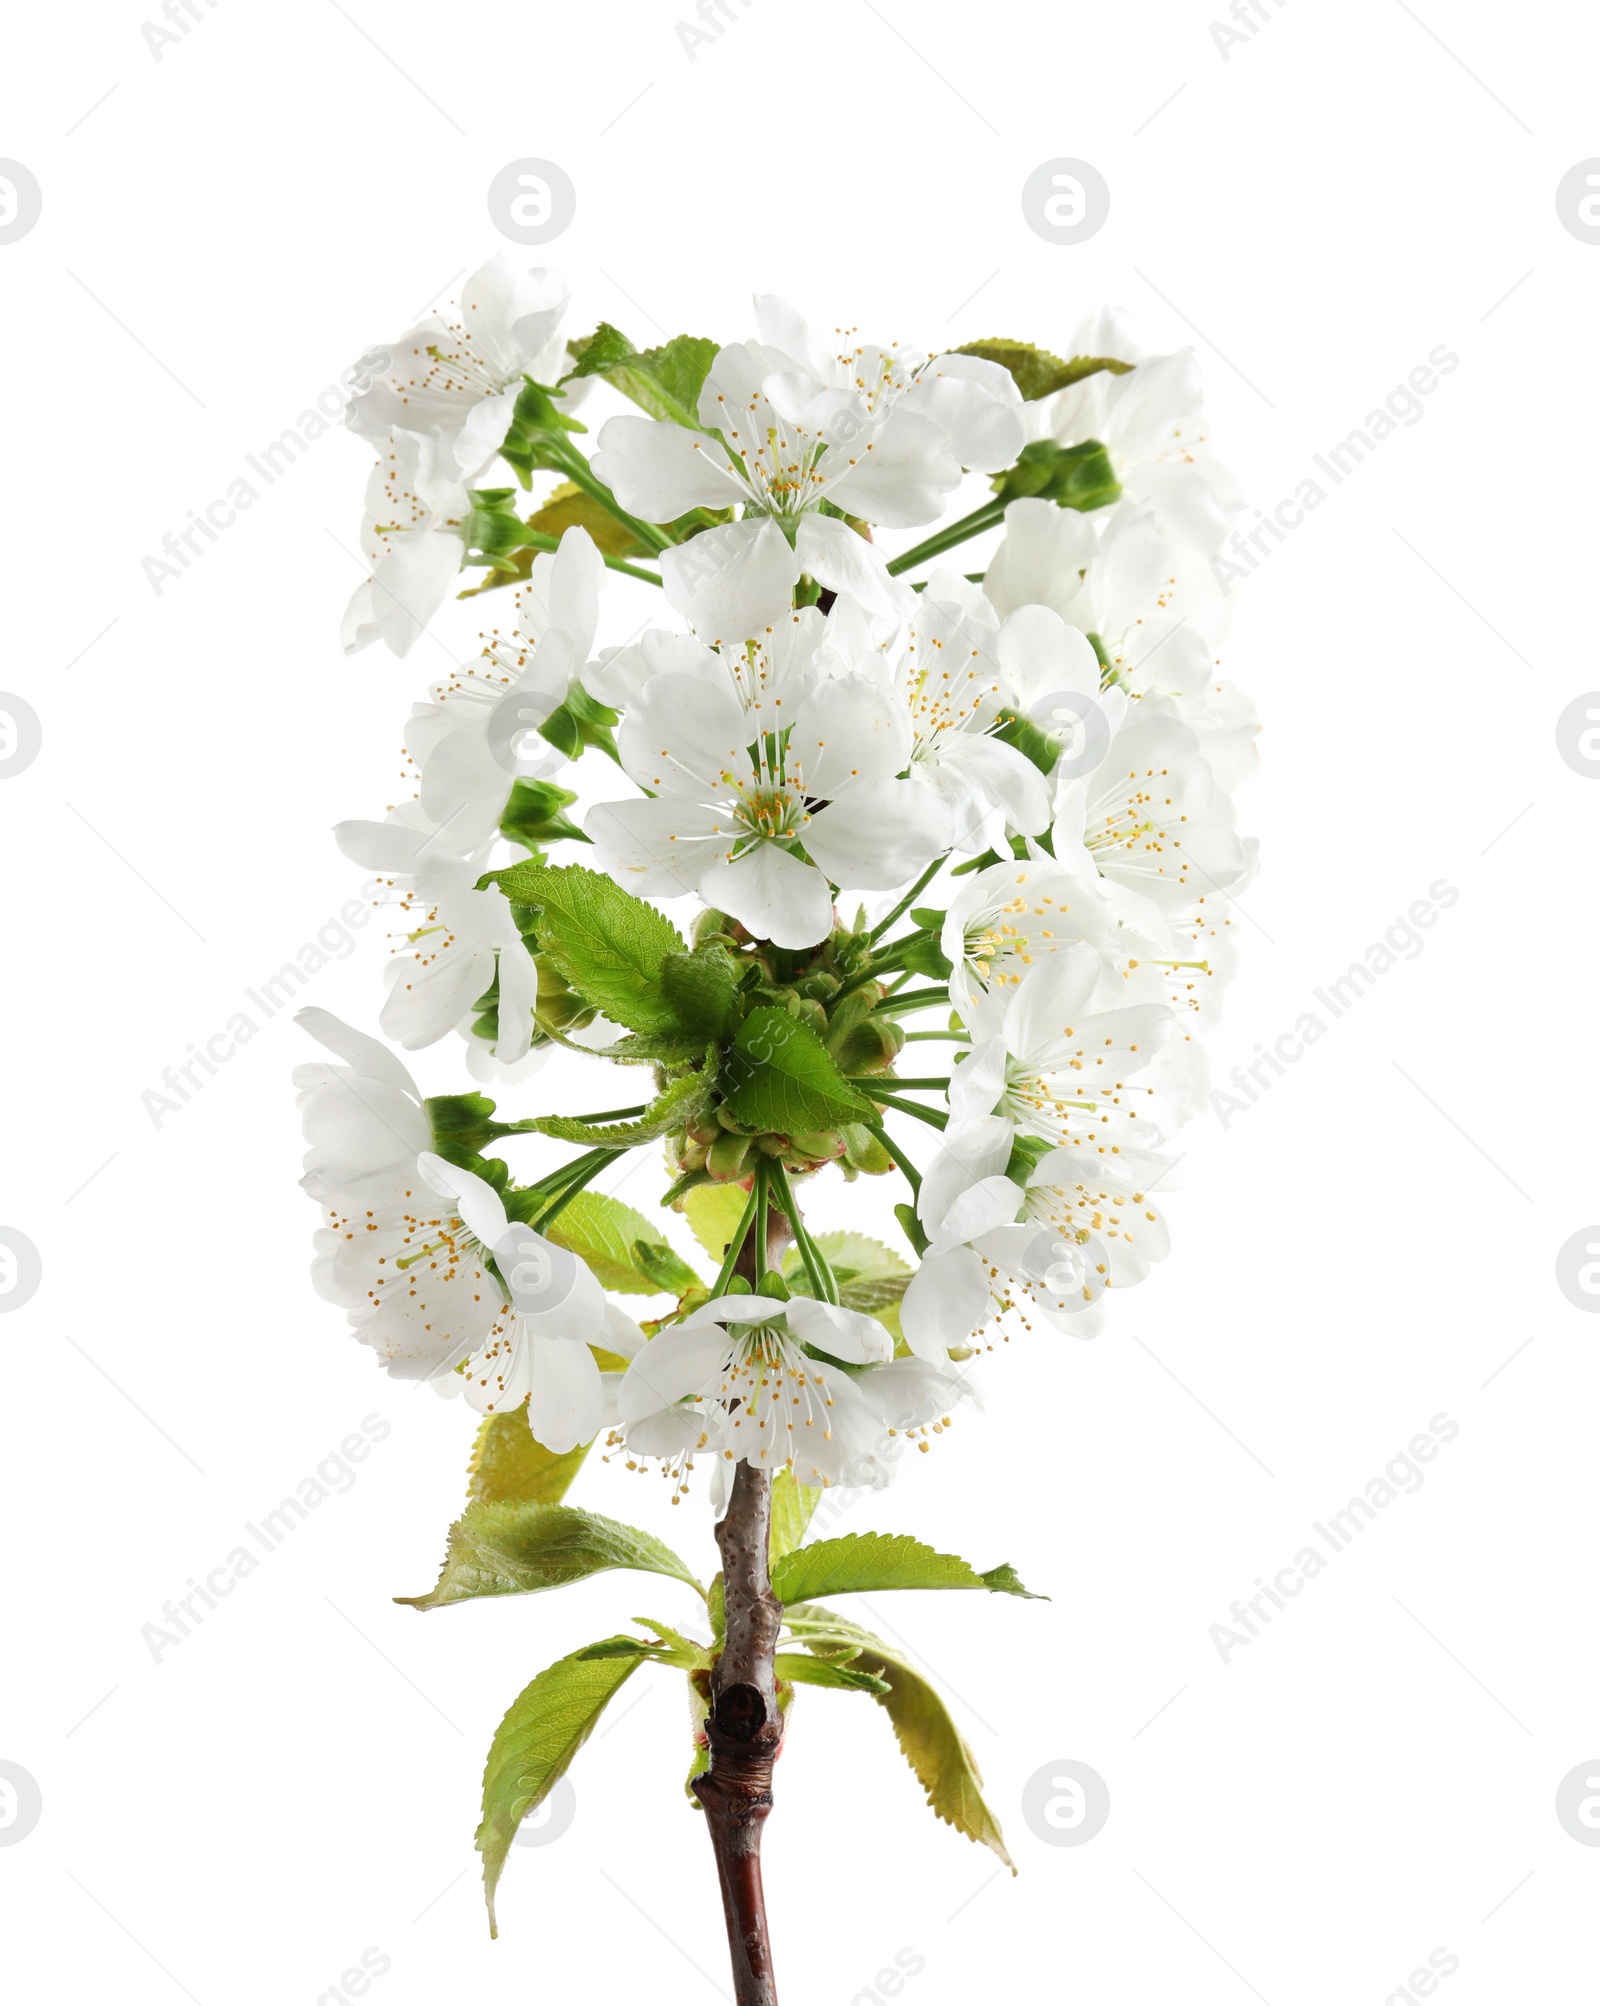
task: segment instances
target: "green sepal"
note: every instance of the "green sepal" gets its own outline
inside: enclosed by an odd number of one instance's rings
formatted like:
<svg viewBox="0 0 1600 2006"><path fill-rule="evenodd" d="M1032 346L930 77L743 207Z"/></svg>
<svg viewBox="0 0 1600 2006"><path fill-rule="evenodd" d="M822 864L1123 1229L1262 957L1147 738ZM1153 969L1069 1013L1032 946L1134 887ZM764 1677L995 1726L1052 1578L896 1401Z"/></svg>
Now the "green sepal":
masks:
<svg viewBox="0 0 1600 2006"><path fill-rule="evenodd" d="M1011 1151L1004 1174L1014 1182L1025 1187L1034 1170L1055 1145L1044 1139L1019 1133L1014 1136Z"/></svg>
<svg viewBox="0 0 1600 2006"><path fill-rule="evenodd" d="M994 477L992 484L995 493L1008 503L1019 498L1039 498L1086 513L1118 501L1122 492L1107 450L1099 441L1087 441L1065 448L1046 439L1028 444L1013 467Z"/></svg>
<svg viewBox="0 0 1600 2006"><path fill-rule="evenodd" d="M496 1104L481 1094L475 1093L429 1097L423 1104L428 1119L434 1152L449 1162L496 1181L480 1154L504 1130L495 1120Z"/></svg>
<svg viewBox="0 0 1600 2006"><path fill-rule="evenodd" d="M634 1243L633 1252L634 1265L642 1276L656 1285L658 1291L682 1298L693 1290L705 1288L702 1279L671 1247L640 1239Z"/></svg>
<svg viewBox="0 0 1600 2006"><path fill-rule="evenodd" d="M509 1851L525 1814L544 1800L587 1739L607 1705L643 1660L638 1655L592 1658L577 1652L544 1669L518 1696L498 1726L487 1757L483 1781L482 1819L474 1842L484 1859L484 1881L491 1936L498 1936L494 1897Z"/></svg>
<svg viewBox="0 0 1600 2006"><path fill-rule="evenodd" d="M519 778L514 783L499 825L500 834L535 851L548 844L563 840L589 842L589 838L561 812L577 800L576 794L547 781Z"/></svg>
<svg viewBox="0 0 1600 2006"><path fill-rule="evenodd" d="M1060 742L1022 715L1011 715L992 733L995 738L1017 750L1047 778L1052 774L1060 758L1061 748ZM950 971L950 964L946 962L944 972L947 976Z"/></svg>
<svg viewBox="0 0 1600 2006"><path fill-rule="evenodd" d="M485 1597L543 1592L619 1568L669 1575L704 1593L684 1562L650 1533L572 1507L522 1502L509 1504L470 1504L450 1529L446 1558L436 1587L425 1595L394 1599L402 1605L427 1610Z"/></svg>
<svg viewBox="0 0 1600 2006"><path fill-rule="evenodd" d="M498 571L515 574L520 568L514 554L526 548L525 525L516 508L517 489L499 487L475 489L470 496L471 507L463 532L470 564L489 564Z"/></svg>
<svg viewBox="0 0 1600 2006"><path fill-rule="evenodd" d="M560 410L551 391L525 377L514 410L511 424L499 454L516 471L524 489L531 485L531 474L539 469L567 472L570 434L586 432L587 427Z"/></svg>
<svg viewBox="0 0 1600 2006"><path fill-rule="evenodd" d="M905 969L926 977L943 980L948 978L952 972L953 964L943 952L936 936L926 933L908 940L900 950L902 965Z"/></svg>
<svg viewBox="0 0 1600 2006"><path fill-rule="evenodd" d="M564 702L553 710L537 728L540 736L570 759L579 759L585 749L592 747L601 751L615 763L620 763L612 729L618 721L618 714L583 697L579 685L573 684Z"/></svg>
<svg viewBox="0 0 1600 2006"><path fill-rule="evenodd" d="M893 1211L914 1250L920 1256L925 1254L930 1243L918 1217L914 1206L905 1202L895 1203Z"/></svg>

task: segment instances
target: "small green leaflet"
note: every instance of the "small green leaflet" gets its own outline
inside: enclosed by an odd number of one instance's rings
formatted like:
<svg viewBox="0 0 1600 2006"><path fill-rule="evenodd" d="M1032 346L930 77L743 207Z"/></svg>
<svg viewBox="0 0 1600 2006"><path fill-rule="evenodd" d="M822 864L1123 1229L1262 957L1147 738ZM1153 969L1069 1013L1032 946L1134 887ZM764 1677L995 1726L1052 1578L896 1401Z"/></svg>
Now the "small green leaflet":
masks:
<svg viewBox="0 0 1600 2006"><path fill-rule="evenodd" d="M771 1568L772 1591L785 1604L806 1602L817 1596L849 1592L878 1592L901 1589L983 1589L1035 1599L1023 1586L1008 1563L981 1574L959 1557L943 1554L908 1535L868 1533L821 1541L787 1554Z"/></svg>
<svg viewBox="0 0 1600 2006"><path fill-rule="evenodd" d="M591 1146L631 1147L659 1138L682 1128L709 1104L711 1082L710 1073L689 1073L672 1082L664 1093L636 1120L595 1126L573 1117L549 1116L534 1119L530 1124L532 1130L563 1141Z"/></svg>
<svg viewBox="0 0 1600 2006"><path fill-rule="evenodd" d="M739 1028L731 1055L725 1060L721 1084L724 1098L734 1119L756 1130L792 1134L822 1133L857 1118L875 1119L875 1110L844 1079L817 1034L779 1007L766 1005L753 1011Z"/></svg>
<svg viewBox="0 0 1600 2006"><path fill-rule="evenodd" d="M689 1191L684 1199L684 1212L697 1240L711 1258L721 1265L748 1203L748 1193L737 1184L702 1184Z"/></svg>
<svg viewBox="0 0 1600 2006"><path fill-rule="evenodd" d="M659 1229L638 1212L613 1197L588 1189L578 1192L551 1224L546 1237L585 1259L604 1289L614 1293L646 1295L660 1292L656 1281L638 1268L633 1250L638 1241L670 1253L669 1245Z"/></svg>
<svg viewBox="0 0 1600 2006"><path fill-rule="evenodd" d="M841 1661L800 1654L779 1652L774 1659L775 1677L785 1681L844 1690L866 1691L880 1697L893 1693L893 1686L876 1672L858 1669Z"/></svg>
<svg viewBox="0 0 1600 2006"><path fill-rule="evenodd" d="M769 1553L769 1565L774 1566L785 1556L800 1546L821 1493L819 1489L798 1484L789 1470L780 1467L773 1477L771 1491Z"/></svg>
<svg viewBox="0 0 1600 2006"><path fill-rule="evenodd" d="M528 521L527 527L539 533L560 538L569 527L580 527L586 531L602 554L625 557L636 555L655 556L654 550L641 544L627 525L621 522L597 500L571 482L562 482Z"/></svg>
<svg viewBox="0 0 1600 2006"><path fill-rule="evenodd" d="M657 348L640 352L616 329L603 322L592 338L573 347L582 354L574 376L601 375L650 416L696 430L701 429L698 411L699 396L719 345L708 338L679 335Z"/></svg>
<svg viewBox="0 0 1600 2006"><path fill-rule="evenodd" d="M672 1551L648 1533L565 1505L471 1503L450 1530L446 1557L437 1586L427 1595L395 1599L404 1605L426 1610L480 1597L541 1592L614 1569L646 1571L678 1579L703 1594L695 1577Z"/></svg>
<svg viewBox="0 0 1600 2006"><path fill-rule="evenodd" d="M579 865L555 867L529 860L494 875L511 902L536 908L539 945L569 984L609 1019L650 1037L680 1030L661 982L661 967L666 954L684 952L684 943L674 927L650 905L628 893L604 875Z"/></svg>
<svg viewBox="0 0 1600 2006"><path fill-rule="evenodd" d="M526 1406L520 1406L484 1417L479 1426L469 1462L468 1504L535 1503L545 1505L561 1502L593 1444L584 1444L558 1457L535 1440L529 1427Z"/></svg>
<svg viewBox="0 0 1600 2006"><path fill-rule="evenodd" d="M935 1689L873 1634L821 1607L788 1610L786 1619L795 1635L815 1654L834 1660L842 1649L856 1651L851 1668L876 1675L891 1687L888 1693L874 1696L888 1714L900 1746L937 1816L977 1843L985 1844L1015 1873L998 1821L982 1798L982 1778L975 1759Z"/></svg>
<svg viewBox="0 0 1600 2006"><path fill-rule="evenodd" d="M510 1849L524 1815L543 1801L588 1738L603 1711L639 1665L641 1656L588 1657L580 1651L546 1668L517 1697L497 1728L486 1762L483 1783L483 1813L475 1844L484 1857L484 1881L491 1936L498 1936L494 1897Z"/></svg>
<svg viewBox="0 0 1600 2006"><path fill-rule="evenodd" d="M1134 365L1110 358L1078 357L1068 361L1032 344L1001 338L992 338L968 344L953 352L980 357L996 363L1010 371L1024 400L1035 401L1102 371L1125 375Z"/></svg>

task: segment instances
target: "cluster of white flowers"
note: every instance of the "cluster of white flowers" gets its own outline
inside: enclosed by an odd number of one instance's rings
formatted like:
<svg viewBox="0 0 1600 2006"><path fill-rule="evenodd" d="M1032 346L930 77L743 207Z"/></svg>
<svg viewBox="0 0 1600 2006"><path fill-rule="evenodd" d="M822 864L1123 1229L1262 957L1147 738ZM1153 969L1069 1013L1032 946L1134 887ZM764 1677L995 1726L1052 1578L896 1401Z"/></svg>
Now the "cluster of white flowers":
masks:
<svg viewBox="0 0 1600 2006"><path fill-rule="evenodd" d="M547 1049L549 978L526 920L488 873L518 780L548 780L584 741L548 728L557 716L615 727L616 797L587 810L583 858L649 901L695 900L746 939L798 955L837 932L846 895L916 892L945 915L930 944L951 969L927 1051L955 1050L944 1107L917 1125L916 1268L900 1306L900 1343L880 1319L823 1299L723 1292L646 1337L576 1256L509 1214L493 1182L438 1155L421 1095L387 1048L315 1011L304 1020L342 1063L301 1068L310 1193L325 1210L316 1278L393 1371L460 1388L481 1412L525 1401L537 1439L561 1452L610 1429L631 1455L682 1469L695 1454L790 1468L804 1484L886 1481L885 1436L924 1430L960 1397L964 1362L1007 1314L1088 1335L1104 1291L1137 1283L1166 1252L1162 1149L1205 1102L1203 1046L1232 963L1230 900L1249 880L1255 849L1236 832L1232 793L1254 759L1254 714L1216 671L1222 607L1208 567L1237 502L1206 446L1194 354L1143 357L1113 318L1088 322L1069 353L1092 361L1051 394L1026 396L1000 342L933 356L812 331L779 300L756 301L756 338L717 349L685 411L604 417L591 461L559 442L533 466L573 474L592 514L525 549L514 625L427 693L405 730L417 794L381 820L340 825L342 849L390 882L408 917L380 1027L408 1052L458 1032L476 1080L519 1082ZM373 573L350 605L345 645L411 649L478 544L485 483L533 385L542 410L594 412L604 372L578 378L561 327L566 288L503 257L468 280L460 305L371 356L350 423L379 447L364 531ZM956 569L956 536L933 530L898 559L875 532L931 531L969 475L995 476L971 534L1000 533L981 576ZM597 647L609 566L655 579L666 618L620 647ZM1101 505L1065 505L1043 477L1091 448L1110 486ZM634 542L601 534L604 511Z"/></svg>

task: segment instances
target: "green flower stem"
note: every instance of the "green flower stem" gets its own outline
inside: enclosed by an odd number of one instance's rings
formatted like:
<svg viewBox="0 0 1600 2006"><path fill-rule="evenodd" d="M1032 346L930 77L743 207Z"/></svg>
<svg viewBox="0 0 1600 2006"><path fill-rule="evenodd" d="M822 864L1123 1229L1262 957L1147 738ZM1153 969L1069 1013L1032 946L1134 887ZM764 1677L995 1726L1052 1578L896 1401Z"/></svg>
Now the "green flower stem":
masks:
<svg viewBox="0 0 1600 2006"><path fill-rule="evenodd" d="M916 939L924 936L917 934L895 943L891 949L844 982L832 999L835 1003L841 998L868 983L880 980L902 966L904 949Z"/></svg>
<svg viewBox="0 0 1600 2006"><path fill-rule="evenodd" d="M577 1173L600 1167L605 1160L620 1153L616 1148L602 1147L589 1150L522 1188L534 1192L554 1191L566 1184Z"/></svg>
<svg viewBox="0 0 1600 2006"><path fill-rule="evenodd" d="M782 1163L774 1160L770 1169L770 1178L781 1206L789 1219L800 1255L819 1299L837 1306L840 1300L837 1280L828 1261L814 1241L805 1225Z"/></svg>
<svg viewBox="0 0 1600 2006"><path fill-rule="evenodd" d="M884 1013L927 1007L940 1003L950 1007L949 990L942 988L931 988L922 990L914 990L885 1000L875 1007L878 1011Z"/></svg>
<svg viewBox="0 0 1600 2006"><path fill-rule="evenodd" d="M601 552L604 563L613 570L634 579L663 587L663 580L658 574L635 566L622 557ZM523 537L524 547L553 552L559 548L560 538L525 527Z"/></svg>
<svg viewBox="0 0 1600 2006"><path fill-rule="evenodd" d="M868 934L869 941L875 942L907 911L941 868L944 860L940 857L930 865L898 905Z"/></svg>
<svg viewBox="0 0 1600 2006"><path fill-rule="evenodd" d="M735 1272L739 1258L749 1234L759 1215L764 1219L766 1164L761 1160L756 1167L749 1199L739 1222L730 1240L725 1260L711 1288L711 1300L719 1299L724 1293Z"/></svg>
<svg viewBox="0 0 1600 2006"><path fill-rule="evenodd" d="M870 1096L875 1103L920 1120L942 1132L946 1127L948 1118L946 1114L927 1109L911 1101L903 1101L893 1096L884 1094L881 1090L873 1090Z"/></svg>
<svg viewBox="0 0 1600 2006"><path fill-rule="evenodd" d="M559 471L564 471L573 482L632 532L641 543L658 553L672 547L672 539L657 527L631 515L621 507L611 490L593 476L588 463L576 449L564 445L550 450L549 457L560 462Z"/></svg>
<svg viewBox="0 0 1600 2006"><path fill-rule="evenodd" d="M848 1084L864 1091L872 1098L875 1088L886 1085L896 1089L943 1091L951 1084L948 1077L907 1078L899 1075L879 1074L880 1075L849 1078Z"/></svg>
<svg viewBox="0 0 1600 2006"><path fill-rule="evenodd" d="M882 1145L907 1179L915 1196L919 1196L921 1188L921 1174L888 1134L881 1120L864 1123Z"/></svg>
<svg viewBox="0 0 1600 2006"><path fill-rule="evenodd" d="M930 1031L915 1031L905 1034L905 1042L924 1041L946 1041L967 1044L971 1043L969 1034L963 1031Z"/></svg>
<svg viewBox="0 0 1600 2006"><path fill-rule="evenodd" d="M531 1222L534 1230L544 1231L578 1193L599 1174L609 1160L622 1152L606 1151L599 1159L571 1178L550 1206Z"/></svg>
<svg viewBox="0 0 1600 2006"><path fill-rule="evenodd" d="M955 522L889 563L887 568L890 575L895 576L948 550L996 525L1003 519L1006 503L997 497Z"/></svg>

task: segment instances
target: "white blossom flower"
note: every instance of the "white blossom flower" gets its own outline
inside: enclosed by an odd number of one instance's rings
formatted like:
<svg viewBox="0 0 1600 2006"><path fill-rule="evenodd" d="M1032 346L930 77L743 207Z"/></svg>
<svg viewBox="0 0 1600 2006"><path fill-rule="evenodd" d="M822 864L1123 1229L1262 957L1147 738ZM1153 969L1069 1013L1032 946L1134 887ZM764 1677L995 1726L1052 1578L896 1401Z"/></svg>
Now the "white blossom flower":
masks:
<svg viewBox="0 0 1600 2006"><path fill-rule="evenodd" d="M634 1356L617 1400L620 1432L629 1450L685 1468L696 1453L717 1458L714 1503L724 1502L733 1464L741 1460L768 1471L787 1469L806 1486L882 1487L894 1472L894 1435L915 1433L960 1396L948 1378L904 1369L913 1361L892 1361L893 1343L882 1323L862 1314L804 1297L785 1300L748 1294L719 1297L659 1334ZM858 1374L841 1369L845 1365L873 1368Z"/></svg>
<svg viewBox="0 0 1600 2006"><path fill-rule="evenodd" d="M448 854L441 835L414 802L392 812L383 822L346 821L333 832L345 856L384 877L411 923L401 930L401 945L385 971L390 993L379 1018L383 1029L408 1051L427 1047L470 1018L498 979L498 1018L493 1053L502 1064L514 1065L531 1050L538 973L515 922L509 900L497 887L475 888L485 866L482 851L466 859Z"/></svg>
<svg viewBox="0 0 1600 2006"><path fill-rule="evenodd" d="M1070 1140L1150 1141L1158 1135L1156 1093L1139 1079L1173 1033L1175 1014L1166 1002L1123 1003L1112 985L1118 982L1094 947L1080 941L1041 959L1020 984L990 993L974 1006L968 1025L975 1044L953 1067L948 1095L952 1121L959 1124L980 1116L1004 1114L1020 1132L1059 1144ZM1108 990L1116 1000L1105 1008Z"/></svg>
<svg viewBox="0 0 1600 2006"><path fill-rule="evenodd" d="M908 881L948 845L949 813L926 789L899 778L911 750L909 719L885 690L854 673L820 683L801 698L784 738L762 725L765 713L748 710L721 668L667 672L652 678L618 733L623 768L652 798L601 804L589 811L584 829L627 884L648 896L672 897L696 891L706 905L731 913L756 936L795 949L822 941L832 925L832 884L863 889L891 888Z"/></svg>
<svg viewBox="0 0 1600 2006"><path fill-rule="evenodd" d="M464 1398L479 1413L494 1413L525 1405L533 1438L560 1455L596 1438L605 1420L606 1390L594 1347L631 1358L645 1343L642 1331L623 1311L609 1304L594 1273L579 1256L545 1238L528 1224L510 1221L498 1192L477 1174L428 1152L419 1157L418 1167L432 1188L453 1201L476 1242L493 1256L506 1294L486 1339L465 1364Z"/></svg>
<svg viewBox="0 0 1600 2006"><path fill-rule="evenodd" d="M1070 870L1093 870L1148 902L1165 915L1176 915L1203 896L1235 893L1246 884L1254 866L1255 846L1236 835L1231 801L1216 782L1193 731L1171 714L1148 714L1136 705L1126 728L1112 741L1102 764L1085 778L1064 778L1058 786L1052 844L1057 861Z"/></svg>
<svg viewBox="0 0 1600 2006"><path fill-rule="evenodd" d="M566 530L556 553L542 552L534 559L529 584L517 593L515 626L509 634L491 633L480 655L431 689L431 702L415 707L406 734L406 751L419 770L419 800L427 816L449 834L455 848L473 848L495 835L518 774L540 777L559 768L564 755L546 746L547 757L527 757L521 750L522 738L547 720L587 671L599 620L604 561L584 528Z"/></svg>
<svg viewBox="0 0 1600 2006"><path fill-rule="evenodd" d="M890 619L909 609L909 592L889 578L882 555L822 505L885 526L908 527L933 521L966 466L991 473L1015 461L1025 439L1020 396L1008 372L979 358L947 355L926 358L837 336L835 351L812 336L791 309L770 296L756 300L758 340L726 346L716 355L697 404L702 433L648 418L614 417L602 430L593 468L628 509L653 521L668 521L696 507L742 506L743 517L662 554L668 600L707 638L744 640L788 601L802 574Z"/></svg>
<svg viewBox="0 0 1600 2006"><path fill-rule="evenodd" d="M569 297L564 281L546 269L521 269L510 253L502 251L464 281L455 315L430 314L395 342L361 358L368 385L347 407L346 422L359 435L381 441L391 430L401 429L429 440L429 474L447 481L471 482L497 453L509 430L524 376L551 385L562 371L565 348L558 331Z"/></svg>
<svg viewBox="0 0 1600 2006"><path fill-rule="evenodd" d="M1107 1286L1131 1287L1169 1250L1167 1230L1148 1193L1170 1166L1152 1152L1113 1143L1050 1149L1020 1184L1005 1174L1015 1148L1015 1127L1004 1115L951 1124L932 1169L925 1173L917 1211L931 1242L902 1302L901 1323L907 1343L917 1355L941 1363L949 1350L977 1343L991 1320L1014 1309L1031 1310L1057 1330L1087 1338L1100 1328L1096 1306Z"/></svg>
<svg viewBox="0 0 1600 2006"><path fill-rule="evenodd" d="M949 986L952 1005L966 1017L984 996L1017 986L1035 965L1086 940L1106 959L1161 953L1168 946L1168 929L1154 908L1090 872L1075 872L1042 851L1034 858L998 863L974 875L962 885L948 908L941 936L941 949L953 965Z"/></svg>
<svg viewBox="0 0 1600 2006"><path fill-rule="evenodd" d="M1048 606L1079 632L1096 637L1104 651L1109 673L1133 694L1198 691L1212 679L1212 655L1201 630L1189 619L1173 545L1162 535L1149 508L1128 502L1088 515L1036 499L1014 501L1005 511L1005 533L985 577L983 591L1003 617L1027 605Z"/></svg>
<svg viewBox="0 0 1600 2006"><path fill-rule="evenodd" d="M1038 411L1042 434L1064 447L1098 440L1106 449L1123 492L1131 500L1148 504L1163 530L1208 555L1220 548L1237 498L1231 480L1207 453L1200 370L1194 350L1188 349L1143 360L1125 374L1102 370L1055 394Z"/></svg>
<svg viewBox="0 0 1600 2006"><path fill-rule="evenodd" d="M293 1073L308 1147L303 1187L322 1209L324 1223L314 1237L313 1283L321 1295L345 1308L352 1327L397 1379L429 1379L442 1394L457 1391L453 1368L483 1341L503 1300L457 1210L443 1207L417 1172L418 1155L431 1148L432 1135L420 1093L408 1072L386 1047L319 1008L299 1011L296 1021L343 1062L302 1064Z"/></svg>
<svg viewBox="0 0 1600 2006"><path fill-rule="evenodd" d="M340 638L346 655L358 652L381 638L396 656L406 656L438 609L460 569L471 508L470 498L457 480L427 474L425 443L411 432L391 431L369 481L361 537L363 551L372 567L372 576L355 590L344 617Z"/></svg>

